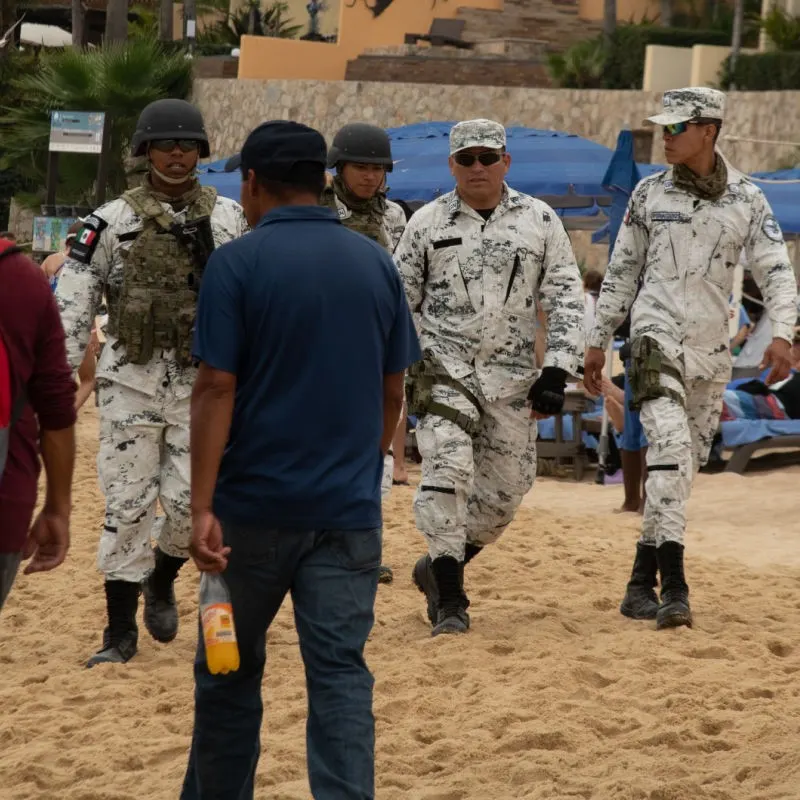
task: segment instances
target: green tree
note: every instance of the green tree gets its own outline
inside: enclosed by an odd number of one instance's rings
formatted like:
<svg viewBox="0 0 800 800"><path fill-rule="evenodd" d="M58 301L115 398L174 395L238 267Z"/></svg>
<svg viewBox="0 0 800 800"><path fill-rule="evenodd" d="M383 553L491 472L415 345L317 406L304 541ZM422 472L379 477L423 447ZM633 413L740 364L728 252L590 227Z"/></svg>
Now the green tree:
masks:
<svg viewBox="0 0 800 800"><path fill-rule="evenodd" d="M249 0L236 13L228 14L227 18L204 28L198 36L198 44L225 44L234 47L239 46L242 35L263 36L281 38L296 38L303 29L303 25L294 25L288 17L288 6L286 2L278 0L262 8L260 0Z"/></svg>
<svg viewBox="0 0 800 800"><path fill-rule="evenodd" d="M187 98L191 90L191 62L180 52L168 52L154 39L136 39L125 43L84 51L69 48L44 54L35 69L13 82L14 89L25 101L0 108L0 169L12 169L38 190L39 203L44 196L51 110L104 111L110 130L108 197L117 196L126 189L126 161L131 136L141 110L152 101L166 97ZM91 204L97 168L97 156L64 153L60 155L57 201L63 204Z"/></svg>

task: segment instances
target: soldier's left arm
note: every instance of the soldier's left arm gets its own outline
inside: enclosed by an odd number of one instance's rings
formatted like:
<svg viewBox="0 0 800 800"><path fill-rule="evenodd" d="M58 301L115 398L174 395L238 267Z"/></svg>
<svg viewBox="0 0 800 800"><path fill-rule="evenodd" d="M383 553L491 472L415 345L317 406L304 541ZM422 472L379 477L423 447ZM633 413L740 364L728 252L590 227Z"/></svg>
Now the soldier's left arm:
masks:
<svg viewBox="0 0 800 800"><path fill-rule="evenodd" d="M547 316L546 337L546 349L542 367L559 367L575 377L582 371L585 344L584 323L584 299L581 277L568 236L561 222L553 212L545 212L545 254L539 288L540 304Z"/></svg>
<svg viewBox="0 0 800 800"><path fill-rule="evenodd" d="M73 244L69 257L65 260L56 290L56 299L65 333L67 356L70 365L74 372L80 368L89 340L95 317L101 305L103 292L114 257L115 238L104 220L94 213L87 220L78 235L77 244Z"/></svg>
<svg viewBox="0 0 800 800"><path fill-rule="evenodd" d="M387 211L387 219L389 230L389 234L391 242L392 252L395 251L405 229L406 225L406 216L401 207L395 204L391 204Z"/></svg>
<svg viewBox="0 0 800 800"><path fill-rule="evenodd" d="M796 278L780 227L764 195L759 191L754 200L748 235L744 245L748 267L761 292L771 322L773 338L783 339L791 343L798 315Z"/></svg>

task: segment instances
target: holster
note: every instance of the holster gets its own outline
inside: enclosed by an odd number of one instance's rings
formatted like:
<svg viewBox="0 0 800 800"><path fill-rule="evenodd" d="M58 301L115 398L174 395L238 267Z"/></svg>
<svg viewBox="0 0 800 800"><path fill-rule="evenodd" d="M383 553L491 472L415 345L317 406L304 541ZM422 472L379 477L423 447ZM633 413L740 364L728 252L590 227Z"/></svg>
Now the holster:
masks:
<svg viewBox="0 0 800 800"><path fill-rule="evenodd" d="M665 397L671 398L681 406L685 408L685 398L680 392L662 385L661 374L666 375L677 381L680 385L684 386L683 376L680 370L669 362L659 344L654 338L643 336L632 341L631 346L630 366L628 374L632 397L630 409L638 412L645 401Z"/></svg>
<svg viewBox="0 0 800 800"><path fill-rule="evenodd" d="M428 359L424 359L409 367L405 387L406 397L409 413L415 416L422 417L428 414L439 416L455 423L470 436L474 436L477 432L482 414L481 406L476 396L459 382L435 368ZM462 394L475 408L479 415L479 420L474 420L467 414L437 401L433 400L433 388L436 384L449 386Z"/></svg>

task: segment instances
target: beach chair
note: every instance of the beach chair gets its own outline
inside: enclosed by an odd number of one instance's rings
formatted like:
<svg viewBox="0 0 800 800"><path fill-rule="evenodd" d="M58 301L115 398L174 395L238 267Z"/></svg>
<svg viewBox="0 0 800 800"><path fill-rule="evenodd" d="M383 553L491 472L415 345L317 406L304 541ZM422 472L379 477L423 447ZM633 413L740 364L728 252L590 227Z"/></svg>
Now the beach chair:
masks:
<svg viewBox="0 0 800 800"><path fill-rule="evenodd" d="M463 40L462 35L465 24L465 20L433 18L428 34L417 34L409 33L405 34L404 43L408 45L415 45L419 41L426 41L434 47L451 46L463 49L469 49L473 48L473 43Z"/></svg>

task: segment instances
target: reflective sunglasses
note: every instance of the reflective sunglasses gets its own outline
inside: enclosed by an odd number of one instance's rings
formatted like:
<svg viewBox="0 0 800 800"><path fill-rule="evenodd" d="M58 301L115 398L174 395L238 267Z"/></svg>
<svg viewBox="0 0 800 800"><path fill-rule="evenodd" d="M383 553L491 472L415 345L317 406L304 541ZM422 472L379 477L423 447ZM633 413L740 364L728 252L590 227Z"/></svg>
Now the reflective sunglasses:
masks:
<svg viewBox="0 0 800 800"><path fill-rule="evenodd" d="M188 153L199 149L199 142L195 140L183 139L166 139L164 140L155 140L151 142L151 146L158 151L167 153L173 151L177 145L183 153Z"/></svg>
<svg viewBox="0 0 800 800"><path fill-rule="evenodd" d="M456 153L453 157L454 161L459 165L465 167L472 167L476 160L484 166L490 166L499 162L504 154L496 152L483 152L479 154L461 153Z"/></svg>
<svg viewBox="0 0 800 800"><path fill-rule="evenodd" d="M696 125L717 124L715 120L697 119L696 120L692 120L663 126L666 133L672 136L677 136L685 132L690 125Z"/></svg>

